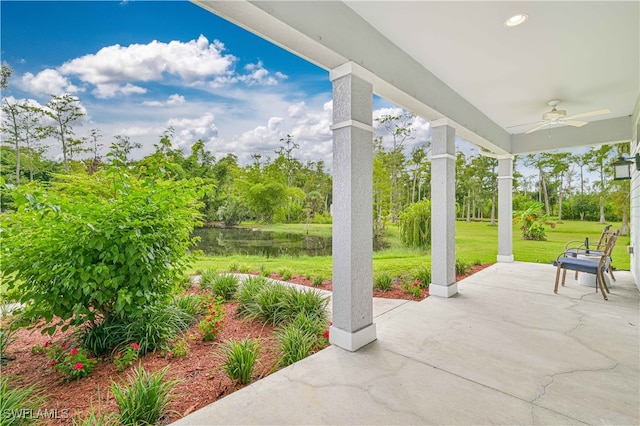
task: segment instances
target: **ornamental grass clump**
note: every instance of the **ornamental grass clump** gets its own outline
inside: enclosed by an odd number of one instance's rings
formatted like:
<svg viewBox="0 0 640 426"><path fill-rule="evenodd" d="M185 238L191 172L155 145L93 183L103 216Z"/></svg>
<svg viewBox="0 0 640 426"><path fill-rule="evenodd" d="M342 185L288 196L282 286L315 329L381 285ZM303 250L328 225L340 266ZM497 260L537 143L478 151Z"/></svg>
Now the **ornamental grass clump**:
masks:
<svg viewBox="0 0 640 426"><path fill-rule="evenodd" d="M209 288L214 296L220 296L224 301L229 301L234 299L239 288L239 278L234 275L226 274L224 275L218 275L211 283L207 288Z"/></svg>
<svg viewBox="0 0 640 426"><path fill-rule="evenodd" d="M320 275L313 277L313 286L315 287L321 287L324 281L324 277Z"/></svg>
<svg viewBox="0 0 640 426"><path fill-rule="evenodd" d="M28 425L33 424L33 420L28 418L22 418L19 416L12 416L6 414L15 413L35 412L42 407L46 399L41 390L37 385L25 386L13 386L5 373L0 379L0 424L3 426L9 426Z"/></svg>
<svg viewBox="0 0 640 426"><path fill-rule="evenodd" d="M287 281L291 279L292 275L292 271L288 268L282 268L278 270L278 275L280 275L283 280Z"/></svg>
<svg viewBox="0 0 640 426"><path fill-rule="evenodd" d="M238 306L237 311L240 316L247 316L254 315L257 308L256 296L265 288L271 284L264 278L262 277L251 276L243 281L237 294Z"/></svg>
<svg viewBox="0 0 640 426"><path fill-rule="evenodd" d="M231 340L226 342L221 348L223 355L223 363L222 367L230 378L242 384L246 384L251 381L253 370L257 361L259 353L259 344L258 340L248 338L238 341Z"/></svg>
<svg viewBox="0 0 640 426"><path fill-rule="evenodd" d="M391 276L386 272L382 272L374 277L373 289L381 291L387 291L392 289L393 285L393 280Z"/></svg>
<svg viewBox="0 0 640 426"><path fill-rule="evenodd" d="M140 366L127 376L127 381L120 384L112 382L111 390L118 408L118 420L123 426L155 425L168 412L167 408L172 399L172 390L179 381L166 379L168 368L150 373Z"/></svg>
<svg viewBox="0 0 640 426"><path fill-rule="evenodd" d="M292 323L278 330L276 336L279 343L279 348L281 355L277 363L278 367L282 368L292 364L305 358L312 353L318 341L318 337L308 330L296 324Z"/></svg>

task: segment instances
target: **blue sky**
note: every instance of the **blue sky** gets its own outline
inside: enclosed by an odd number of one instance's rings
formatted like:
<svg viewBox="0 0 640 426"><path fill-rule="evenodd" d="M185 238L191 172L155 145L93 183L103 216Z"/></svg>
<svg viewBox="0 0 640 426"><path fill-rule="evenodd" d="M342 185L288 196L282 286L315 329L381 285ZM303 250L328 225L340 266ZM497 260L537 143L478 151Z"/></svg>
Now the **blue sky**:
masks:
<svg viewBox="0 0 640 426"><path fill-rule="evenodd" d="M197 139L203 139L208 149L218 157L234 151L244 163L254 151L271 157L283 137L291 133L302 148L297 156L305 160L331 162L331 86L327 72L189 2L151 1L77 1L67 2L1 1L1 57L13 68L14 73L3 96L15 99L32 99L44 105L50 98L49 94L71 93L79 98L87 113L86 119L75 126L76 137L86 136L93 127L101 131L104 143L107 147L115 135L123 135L144 145L138 156L151 152L162 133L170 127L174 128L174 145L186 151ZM420 119L415 122L416 138L411 144L424 143L429 136L428 123ZM381 99L375 98L376 115L397 111L394 107ZM52 157L60 152L54 145L49 152Z"/></svg>

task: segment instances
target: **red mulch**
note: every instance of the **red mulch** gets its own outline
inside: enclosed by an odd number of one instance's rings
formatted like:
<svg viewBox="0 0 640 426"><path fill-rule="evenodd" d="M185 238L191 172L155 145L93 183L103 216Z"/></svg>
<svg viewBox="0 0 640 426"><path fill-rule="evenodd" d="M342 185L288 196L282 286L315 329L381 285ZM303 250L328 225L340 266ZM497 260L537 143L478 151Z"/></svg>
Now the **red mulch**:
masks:
<svg viewBox="0 0 640 426"><path fill-rule="evenodd" d="M278 356L273 327L257 322L250 322L236 317L237 303L226 303L226 324L218 340L211 342L203 342L196 325L183 335L188 337L188 355L183 358L173 358L170 353L155 352L140 358L141 365L150 372L169 366L168 378L181 380L174 390L176 396L168 409L175 411L162 420L162 424L168 424L243 387L232 382L220 368L220 362L216 356L216 349L225 339L261 338L261 351L254 378L257 380L273 372ZM111 357L101 358L91 375L77 381L63 382L58 374L47 368L48 358L44 353L32 354L31 349L36 345L45 345L49 340L54 344L66 343L73 346L71 331L56 333L52 338L39 332L22 329L16 333L16 341L9 346L8 355L16 358L2 368L2 374L10 377L14 385L25 385L38 384L48 396L44 408L50 413L57 409L58 419L47 419L46 425L71 425L73 417L88 414L91 404L97 409L99 399L105 411L116 412L116 406L109 389L111 383L125 378L128 373L117 373ZM379 297L420 301L429 296L428 289L423 289L420 299L405 293L400 286L400 281L396 280L392 290L384 292L374 290L373 297ZM296 274L289 281L293 283L313 287L312 281ZM473 266L468 274L456 276L458 281L491 265ZM332 291L332 285L330 280L325 280L319 289ZM282 279L276 274L272 274L273 279Z"/></svg>

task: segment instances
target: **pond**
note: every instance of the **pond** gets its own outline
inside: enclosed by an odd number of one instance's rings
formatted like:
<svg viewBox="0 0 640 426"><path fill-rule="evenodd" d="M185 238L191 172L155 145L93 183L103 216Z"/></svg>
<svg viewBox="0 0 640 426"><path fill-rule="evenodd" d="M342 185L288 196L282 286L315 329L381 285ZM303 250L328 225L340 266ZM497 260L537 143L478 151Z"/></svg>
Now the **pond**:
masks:
<svg viewBox="0 0 640 426"><path fill-rule="evenodd" d="M310 236L294 233L264 231L247 228L222 228L209 227L196 229L192 235L199 237L200 241L193 248L201 250L207 255L216 256L223 256L235 254L248 255L260 255L268 257L289 256L330 256L332 251L332 241L331 237ZM374 244L374 249L380 249L379 244Z"/></svg>

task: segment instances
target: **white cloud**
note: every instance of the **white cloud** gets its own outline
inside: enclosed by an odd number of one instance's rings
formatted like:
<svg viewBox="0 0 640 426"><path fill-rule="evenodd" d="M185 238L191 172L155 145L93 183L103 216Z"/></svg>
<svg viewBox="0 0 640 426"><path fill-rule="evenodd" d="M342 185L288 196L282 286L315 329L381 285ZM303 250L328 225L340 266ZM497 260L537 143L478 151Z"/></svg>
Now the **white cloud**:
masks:
<svg viewBox="0 0 640 426"><path fill-rule="evenodd" d="M173 94L165 101L146 101L142 102L143 105L155 107L170 106L174 106L183 105L186 101L185 97L177 94Z"/></svg>
<svg viewBox="0 0 640 426"><path fill-rule="evenodd" d="M275 77L266 69L264 68L262 60L257 63L255 64L249 64L245 66L245 70L249 72L248 74L240 75L236 78L249 86L259 85L264 86L278 85L279 81L287 78L287 76L279 72L275 72Z"/></svg>
<svg viewBox="0 0 640 426"><path fill-rule="evenodd" d="M200 139L207 143L217 138L218 134L218 129L215 123L215 116L211 113L207 113L199 117L193 118L175 118L167 121L167 127L173 127L175 133L174 134L173 142L174 146L184 149L188 148L195 142Z"/></svg>
<svg viewBox="0 0 640 426"><path fill-rule="evenodd" d="M47 95L52 94L57 95L65 93L76 93L83 90L72 84L69 80L56 70L52 69L46 69L35 75L29 72L24 74L19 81L19 86L28 93Z"/></svg>
<svg viewBox="0 0 640 426"><path fill-rule="evenodd" d="M128 83L124 85L121 85L109 83L107 84L98 84L92 92L96 98L103 99L113 98L119 94L125 95L134 94L143 94L147 92L145 88Z"/></svg>
<svg viewBox="0 0 640 426"><path fill-rule="evenodd" d="M175 41L164 43L155 40L147 44L133 44L126 47L115 45L102 48L95 54L91 54L76 58L63 64L59 69L62 74L79 76L81 80L95 85L131 82L157 81L162 80L164 73L176 75L191 83L222 75L228 72L236 60L234 56L229 54L223 55L224 45L217 41L210 43L202 34L198 39L187 42Z"/></svg>

